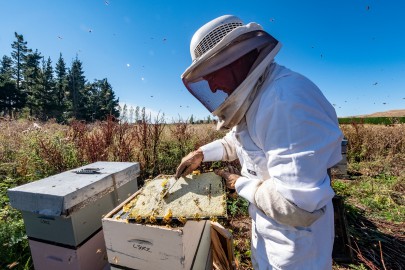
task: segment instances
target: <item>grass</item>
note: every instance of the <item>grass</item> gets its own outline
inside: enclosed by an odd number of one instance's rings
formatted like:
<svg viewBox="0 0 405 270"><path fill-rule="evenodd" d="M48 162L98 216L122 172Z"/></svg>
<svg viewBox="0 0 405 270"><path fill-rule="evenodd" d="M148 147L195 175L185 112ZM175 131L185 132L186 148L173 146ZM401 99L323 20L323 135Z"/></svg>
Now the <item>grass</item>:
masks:
<svg viewBox="0 0 405 270"><path fill-rule="evenodd" d="M0 122L0 250L0 269L33 269L21 214L10 206L6 192L9 188L33 181L70 169L99 160L110 161L140 161L141 169L140 186L143 180L162 174L172 174L183 156L202 145L223 136L224 132L215 131L215 124L193 125L180 121L176 124L166 124L159 118L151 119L143 115L137 124L119 123L110 118L108 121L89 124L74 121L67 126L61 126L51 121L34 126L34 122L26 121ZM350 264L335 263L334 269L400 269L405 263L404 253L399 252L405 250L405 208L404 203L405 183L405 124L379 126L354 123L340 126L349 142L347 155L349 164L347 177L334 177L333 188L344 200L354 259ZM229 221L227 225L234 235L235 253L241 269L251 269L250 260L250 220L247 213L247 202L239 198L228 200ZM201 171L224 166L223 162L210 162L202 165Z"/></svg>

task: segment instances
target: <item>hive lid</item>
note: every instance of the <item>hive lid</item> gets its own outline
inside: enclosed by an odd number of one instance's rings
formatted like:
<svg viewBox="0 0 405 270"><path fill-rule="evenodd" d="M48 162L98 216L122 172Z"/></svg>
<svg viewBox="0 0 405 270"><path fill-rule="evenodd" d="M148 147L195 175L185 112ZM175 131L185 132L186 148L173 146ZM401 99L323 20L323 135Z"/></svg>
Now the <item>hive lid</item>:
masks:
<svg viewBox="0 0 405 270"><path fill-rule="evenodd" d="M131 222L141 222L150 220L151 217L157 220L161 220L166 221L172 219L182 220L193 219L226 218L226 196L223 183L221 177L212 172L196 175L190 175L179 178L176 182L173 176L163 177L158 177L145 183L141 190L139 190L133 200L129 201L113 218L118 219L125 219ZM171 187L170 192L163 198L166 189Z"/></svg>
<svg viewBox="0 0 405 270"><path fill-rule="evenodd" d="M88 201L93 200L116 189L139 176L139 163L125 162L96 162L91 164L71 170L14 188L8 189L8 194L11 206L17 209L45 215L57 216L62 215L67 215Z"/></svg>

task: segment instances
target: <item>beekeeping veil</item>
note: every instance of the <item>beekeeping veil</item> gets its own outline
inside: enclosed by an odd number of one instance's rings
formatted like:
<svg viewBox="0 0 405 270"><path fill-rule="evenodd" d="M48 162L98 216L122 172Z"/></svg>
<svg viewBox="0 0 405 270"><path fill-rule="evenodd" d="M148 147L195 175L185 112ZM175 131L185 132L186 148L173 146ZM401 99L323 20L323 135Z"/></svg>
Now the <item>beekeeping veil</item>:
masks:
<svg viewBox="0 0 405 270"><path fill-rule="evenodd" d="M238 17L230 15L224 15L209 22L196 31L192 38L190 45L190 50L192 63L181 76L183 82L191 94L199 100L211 113L219 118L218 129L223 128L231 128L238 123L243 117L264 81L266 77L271 71L271 64L281 45L276 39L262 29L260 25L253 22L245 25ZM253 50L258 50L259 56L253 64L247 76L242 82L229 96L223 91L211 91L208 82L204 77L209 74L222 68L232 63Z"/></svg>

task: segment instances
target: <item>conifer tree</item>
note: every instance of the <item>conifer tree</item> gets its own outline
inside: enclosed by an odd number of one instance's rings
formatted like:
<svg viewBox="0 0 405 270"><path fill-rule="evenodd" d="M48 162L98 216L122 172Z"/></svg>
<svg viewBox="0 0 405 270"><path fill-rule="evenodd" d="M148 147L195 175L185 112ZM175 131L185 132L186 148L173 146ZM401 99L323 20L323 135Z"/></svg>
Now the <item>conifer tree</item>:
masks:
<svg viewBox="0 0 405 270"><path fill-rule="evenodd" d="M87 102L85 94L86 90L85 87L86 81L82 67L82 63L77 57L73 61L68 73L68 79L69 105L70 117L74 117L75 119L82 120L86 120L86 115L85 111Z"/></svg>
<svg viewBox="0 0 405 270"><path fill-rule="evenodd" d="M26 61L25 65L23 69L23 76L22 87L25 91L27 95L27 102L26 104L29 110L30 116L35 117L40 117L40 112L41 112L44 95L40 85L40 78L41 72L40 61L42 57L40 53L37 50L34 52L26 55Z"/></svg>
<svg viewBox="0 0 405 270"><path fill-rule="evenodd" d="M0 63L0 113L3 115L9 115L9 117L12 117L13 109L17 106L22 107L21 100L22 102L22 97L18 95L18 91L17 91L15 83L13 80L13 74L12 59L7 56L3 56L3 57Z"/></svg>
<svg viewBox="0 0 405 270"><path fill-rule="evenodd" d="M100 110L102 113L102 118L100 119L106 119L107 115L111 115L117 118L119 117L119 112L117 108L118 108L119 100L115 98L115 94L110 84L106 78L100 81L99 80L100 86L100 97L102 101L101 105Z"/></svg>
<svg viewBox="0 0 405 270"><path fill-rule="evenodd" d="M25 67L27 59L27 55L33 51L27 47L27 43L24 39L23 35L21 35L16 32L14 34L16 39L11 45L12 49L11 56L13 63L13 77L15 80L15 85L16 93L12 95L16 102L16 103L12 105L13 109L18 111L24 107L26 102L27 94L26 89L23 88L23 71Z"/></svg>
<svg viewBox="0 0 405 270"><path fill-rule="evenodd" d="M14 71L14 73L16 81L16 86L19 90L21 86L21 82L23 77L22 72L24 68L26 61L27 54L31 52L31 49L28 49L26 40L24 42L24 37L15 32L14 34L15 34L16 41L13 42L11 46L13 50L11 54L13 60L15 73Z"/></svg>
<svg viewBox="0 0 405 270"><path fill-rule="evenodd" d="M58 110L57 105L57 98L54 80L53 75L53 71L52 62L49 56L46 62L43 58L42 63L42 67L40 79L40 87L39 87L41 94L42 99L40 109L40 116L39 114L40 119L45 120L52 118L56 118Z"/></svg>
<svg viewBox="0 0 405 270"><path fill-rule="evenodd" d="M61 53L55 67L55 82L56 102L56 106L58 109L55 116L58 122L63 122L67 120L66 114L67 116L68 112L67 113L68 103L67 99L68 91L68 76L65 63Z"/></svg>

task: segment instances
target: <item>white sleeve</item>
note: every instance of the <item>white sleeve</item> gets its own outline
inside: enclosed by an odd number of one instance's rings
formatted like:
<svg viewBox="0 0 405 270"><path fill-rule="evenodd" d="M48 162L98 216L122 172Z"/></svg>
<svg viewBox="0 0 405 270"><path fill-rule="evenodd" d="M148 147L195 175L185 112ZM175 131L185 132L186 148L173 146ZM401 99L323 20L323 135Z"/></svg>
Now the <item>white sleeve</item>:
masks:
<svg viewBox="0 0 405 270"><path fill-rule="evenodd" d="M221 160L226 161L234 161L237 157L235 145L235 140L236 140L234 136L235 130L233 129L225 135L222 139L216 140L212 142L200 147L203 152L204 158L203 162L210 161L217 161Z"/></svg>

